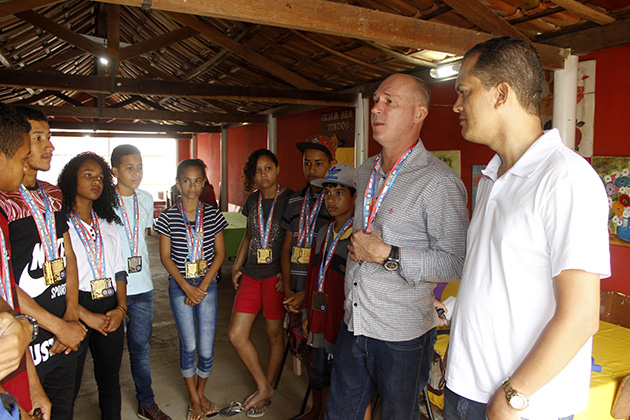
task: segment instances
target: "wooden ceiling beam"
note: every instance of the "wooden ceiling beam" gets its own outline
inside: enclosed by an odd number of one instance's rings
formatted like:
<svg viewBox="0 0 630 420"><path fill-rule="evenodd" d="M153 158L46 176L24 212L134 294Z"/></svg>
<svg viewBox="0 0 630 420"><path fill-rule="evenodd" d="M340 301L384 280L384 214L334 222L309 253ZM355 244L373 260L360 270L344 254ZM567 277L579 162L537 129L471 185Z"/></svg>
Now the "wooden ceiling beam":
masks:
<svg viewBox="0 0 630 420"><path fill-rule="evenodd" d="M82 50L77 48L70 48L69 50L61 53L56 53L49 57L49 58L37 61L25 67L21 70L32 71L37 71L47 69L56 65L73 59L86 53Z"/></svg>
<svg viewBox="0 0 630 420"><path fill-rule="evenodd" d="M394 58L419 66L434 68L438 66L431 61L420 59L416 57L400 53L384 45L366 40L366 44L385 53Z"/></svg>
<svg viewBox="0 0 630 420"><path fill-rule="evenodd" d="M574 0L551 0L552 2L583 19L602 25L609 24L615 22L614 18L604 13L582 4Z"/></svg>
<svg viewBox="0 0 630 420"><path fill-rule="evenodd" d="M447 4L456 12L478 27L487 32L500 36L509 36L529 41L531 40L496 13L496 12L484 4L479 0L442 0Z"/></svg>
<svg viewBox="0 0 630 420"><path fill-rule="evenodd" d="M354 106L355 97L344 93L288 89L279 89L239 86L219 86L215 84L208 84L140 79L118 78L91 76L68 75L59 73L48 73L42 78L41 73L24 71L0 70L0 86L25 87L67 91L79 91L95 93L167 96L180 97L191 97L229 100L261 102L340 106Z"/></svg>
<svg viewBox="0 0 630 420"><path fill-rule="evenodd" d="M11 15L14 15L21 12L38 8L47 5L58 3L64 0L13 0L2 3L0 10L0 18Z"/></svg>
<svg viewBox="0 0 630 420"><path fill-rule="evenodd" d="M172 81L178 81L177 77L174 76L156 67L151 65L140 58L136 57L128 60L127 61L144 70L151 75L155 77L160 78L163 80Z"/></svg>
<svg viewBox="0 0 630 420"><path fill-rule="evenodd" d="M177 125L164 125L152 123L129 123L117 122L113 123L95 122L62 121L54 119L49 120L50 127L54 129L73 130L86 130L109 131L127 132L170 133L212 132L220 132L220 127L212 127L195 124ZM50 107L41 107L47 109Z"/></svg>
<svg viewBox="0 0 630 420"><path fill-rule="evenodd" d="M97 43L83 36L78 34L67 28L55 22L36 12L30 10L22 12L16 14L17 17L52 34L65 41L81 49L99 57L107 57L107 49L106 49Z"/></svg>
<svg viewBox="0 0 630 420"><path fill-rule="evenodd" d="M553 45L561 45L565 47L573 49L573 53L580 55L587 54L593 52L630 44L630 19L625 19L608 25L596 27L569 34L559 36L554 38L547 39L543 42Z"/></svg>
<svg viewBox="0 0 630 420"><path fill-rule="evenodd" d="M289 84L300 89L317 90L323 90L318 85L302 77L271 60L250 49L193 16L175 12L182 10L180 9L173 12L168 12L169 15L181 23L194 29L222 47L231 51L244 59L279 78Z"/></svg>
<svg viewBox="0 0 630 420"><path fill-rule="evenodd" d="M120 67L120 6L115 4L107 4L107 44L108 56L110 61L110 65L113 66L112 73L118 76Z"/></svg>
<svg viewBox="0 0 630 420"><path fill-rule="evenodd" d="M170 32L145 41L140 42L124 48L120 49L120 60L123 61L139 56L146 53L160 49L174 43L179 42L199 34L196 30L188 27L183 27Z"/></svg>
<svg viewBox="0 0 630 420"><path fill-rule="evenodd" d="M198 122L218 124L228 122L266 123L268 120L266 115L250 114L230 114L214 113L192 112L182 112L151 110L134 110L119 108L80 107L62 106L33 106L33 108L40 109L48 116L61 117L87 118L108 119L136 120Z"/></svg>
<svg viewBox="0 0 630 420"><path fill-rule="evenodd" d="M188 0L184 2L180 0L152 0L150 4L152 9L241 21L372 41L388 45L432 50L461 55L478 43L493 38L491 34L433 22L326 0L270 0L262 1L240 0ZM540 53L543 66L548 69L561 69L569 52L563 48L541 44L534 44ZM98 0L114 3L140 7L146 4L145 0Z"/></svg>

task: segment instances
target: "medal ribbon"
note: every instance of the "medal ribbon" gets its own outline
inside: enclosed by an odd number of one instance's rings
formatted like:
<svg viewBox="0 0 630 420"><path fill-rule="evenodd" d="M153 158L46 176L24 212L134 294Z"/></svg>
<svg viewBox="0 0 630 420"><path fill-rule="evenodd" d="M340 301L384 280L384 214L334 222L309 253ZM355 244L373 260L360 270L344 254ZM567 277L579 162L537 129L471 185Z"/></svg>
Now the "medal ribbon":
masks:
<svg viewBox="0 0 630 420"><path fill-rule="evenodd" d="M376 169L382 157L382 152L377 157L365 192L363 205L364 209L363 215L364 221L364 232L369 233L373 222L381 206L383 201L389 190L398 176L404 162L417 143L414 143L398 160L390 171L386 180L379 194L375 199L374 195L376 174Z"/></svg>
<svg viewBox="0 0 630 420"><path fill-rule="evenodd" d="M178 207L185 223L188 249L188 258L191 263L196 262L200 259L202 259L203 253L204 222L203 217L202 204L200 201L197 207L194 231L187 216L187 214L182 202L180 200Z"/></svg>
<svg viewBox="0 0 630 420"><path fill-rule="evenodd" d="M323 202L324 193L323 189L320 193L313 207L309 214L310 196L311 190L310 185L306 192L302 205L299 222L298 231L298 239L297 246L302 247L303 243L305 247L310 248L315 228L315 222L321 206Z"/></svg>
<svg viewBox="0 0 630 420"><path fill-rule="evenodd" d="M0 244L2 248L0 249L1 257L1 263L2 265L1 270L0 293L4 299L9 305L12 309L14 306L13 297L11 289L9 259L8 250L5 238L4 233L0 228Z"/></svg>
<svg viewBox="0 0 630 420"><path fill-rule="evenodd" d="M122 195L118 189L116 191L119 205L121 212L130 249L131 256L137 256L139 247L139 226L140 222L139 215L139 209L137 195L134 190L133 196L134 216L135 225L133 230L126 210Z"/></svg>
<svg viewBox="0 0 630 420"><path fill-rule="evenodd" d="M335 221L333 220L329 223L324 247L325 253L324 258L321 258L321 260L318 277L318 292L323 293L325 281L325 274L335 253L339 241L343 236L353 225L354 217L350 217L344 224L333 240L329 247L328 244L332 234Z"/></svg>
<svg viewBox="0 0 630 420"><path fill-rule="evenodd" d="M264 223L264 214L262 202L263 200L262 195L262 191L259 191L258 204L258 214L259 230L261 241L261 248L265 249L268 248L268 244L270 235L273 213L275 206L278 194L281 188L281 187L278 183L274 199L266 223Z"/></svg>
<svg viewBox="0 0 630 420"><path fill-rule="evenodd" d="M70 218L75 230L81 241L88 257L88 262L92 271L95 280L106 278L106 272L104 258L103 242L98 219L93 209L91 209L92 228L94 229L96 238L92 239L91 235L82 222L73 208L70 214Z"/></svg>
<svg viewBox="0 0 630 420"><path fill-rule="evenodd" d="M59 254L57 246L57 237L54 213L49 200L40 185L39 188L44 201L45 213L45 217L41 212L34 200L32 193L21 184L19 190L22 197L28 205L36 225L44 250L46 261L51 261L59 258Z"/></svg>

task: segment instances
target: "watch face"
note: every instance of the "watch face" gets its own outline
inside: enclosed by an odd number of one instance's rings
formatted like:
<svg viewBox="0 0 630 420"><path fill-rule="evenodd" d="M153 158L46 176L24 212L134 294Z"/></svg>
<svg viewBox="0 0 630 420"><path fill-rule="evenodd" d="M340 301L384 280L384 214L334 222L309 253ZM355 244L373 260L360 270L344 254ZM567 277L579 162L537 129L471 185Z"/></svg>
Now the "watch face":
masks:
<svg viewBox="0 0 630 420"><path fill-rule="evenodd" d="M527 400L523 395L517 394L513 396L509 399L509 404L513 409L518 410L522 410L526 408L528 404Z"/></svg>
<svg viewBox="0 0 630 420"><path fill-rule="evenodd" d="M384 268L389 271L395 271L399 269L399 265L398 262L391 260L389 260L384 263Z"/></svg>

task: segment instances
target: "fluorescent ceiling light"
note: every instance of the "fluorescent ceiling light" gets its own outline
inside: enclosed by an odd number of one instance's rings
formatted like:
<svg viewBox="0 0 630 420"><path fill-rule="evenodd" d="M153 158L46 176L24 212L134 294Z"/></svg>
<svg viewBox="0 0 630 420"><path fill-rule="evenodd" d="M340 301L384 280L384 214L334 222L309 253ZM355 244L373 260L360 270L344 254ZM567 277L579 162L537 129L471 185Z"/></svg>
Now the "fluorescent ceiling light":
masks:
<svg viewBox="0 0 630 420"><path fill-rule="evenodd" d="M431 69L430 72L430 76L436 79L443 79L455 76L457 75L461 66L461 63L456 63Z"/></svg>

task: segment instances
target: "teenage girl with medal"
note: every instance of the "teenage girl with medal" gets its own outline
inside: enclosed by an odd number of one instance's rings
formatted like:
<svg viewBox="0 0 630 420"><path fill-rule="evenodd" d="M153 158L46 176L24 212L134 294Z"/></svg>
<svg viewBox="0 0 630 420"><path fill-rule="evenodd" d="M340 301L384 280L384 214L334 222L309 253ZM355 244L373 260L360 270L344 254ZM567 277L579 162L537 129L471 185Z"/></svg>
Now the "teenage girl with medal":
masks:
<svg viewBox="0 0 630 420"><path fill-rule="evenodd" d="M121 420L121 399L119 379L119 372L122 358L124 337L122 321L126 314L126 289L127 275L122 255L120 238L115 224L121 223L115 212L116 194L109 165L98 154L86 152L76 156L66 164L59 176L58 185L62 192L69 219L69 229L76 256L79 281L79 318L89 329L79 351L75 395L79 392L88 346L94 362L94 375L99 389L99 405L102 420Z"/></svg>
<svg viewBox="0 0 630 420"><path fill-rule="evenodd" d="M222 230L226 228L228 224L217 208L201 202L200 198L206 179L206 165L200 159L188 159L178 165L176 183L178 189L181 193L181 200L163 212L157 221L155 230L160 234L160 255L162 263L170 275L169 298L180 340L180 366L189 394L189 404L186 420L198 420L216 416L218 412L216 405L205 396L204 391L213 365L213 349L217 318L217 286L216 277L225 258L225 247ZM194 361L197 354L197 365Z"/></svg>
<svg viewBox="0 0 630 420"><path fill-rule="evenodd" d="M229 333L230 341L255 381L257 390L243 402L235 402L222 410L222 414L231 415L245 411L249 417L260 417L265 414L275 393L271 384L279 369L282 360L284 344L283 320L285 312L283 305L284 296L281 275L281 252L285 234L280 224L292 191L278 184L279 167L277 157L268 149L258 149L250 155L244 167L244 186L246 191L250 192L257 189L248 196L241 212L247 217L247 228L233 267L232 280L237 293L235 299ZM262 306L269 346L266 372L262 368L256 348L250 338L253 322Z"/></svg>

